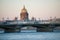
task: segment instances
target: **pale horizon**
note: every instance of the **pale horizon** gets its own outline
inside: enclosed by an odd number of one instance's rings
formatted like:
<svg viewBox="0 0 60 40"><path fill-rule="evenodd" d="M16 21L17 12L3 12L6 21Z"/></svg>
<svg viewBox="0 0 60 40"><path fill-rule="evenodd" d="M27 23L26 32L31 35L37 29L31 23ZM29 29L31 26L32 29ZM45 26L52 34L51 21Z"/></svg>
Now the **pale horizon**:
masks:
<svg viewBox="0 0 60 40"><path fill-rule="evenodd" d="M9 19L13 19L12 20L16 17L18 17L19 20L20 18L20 14L21 10L25 4L25 6L29 15L29 19L32 19L30 18L35 17L36 19L40 19L38 18L43 19L49 19L50 17L54 18L55 17L60 18L60 0L0 0L0 20L2 20L3 16L6 20L9 16Z"/></svg>

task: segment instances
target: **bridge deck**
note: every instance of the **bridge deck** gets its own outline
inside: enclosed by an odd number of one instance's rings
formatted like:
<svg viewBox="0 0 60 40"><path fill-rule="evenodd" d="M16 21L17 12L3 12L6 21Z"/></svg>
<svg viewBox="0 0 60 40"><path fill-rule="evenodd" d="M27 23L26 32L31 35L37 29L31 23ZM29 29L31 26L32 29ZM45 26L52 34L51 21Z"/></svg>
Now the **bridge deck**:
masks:
<svg viewBox="0 0 60 40"><path fill-rule="evenodd" d="M14 27L18 26L21 27L28 26L41 27L45 27L52 26L56 26L54 27L60 26L60 23L57 23L45 22L33 21L12 21L10 22L4 22L0 24L0 28L7 27Z"/></svg>

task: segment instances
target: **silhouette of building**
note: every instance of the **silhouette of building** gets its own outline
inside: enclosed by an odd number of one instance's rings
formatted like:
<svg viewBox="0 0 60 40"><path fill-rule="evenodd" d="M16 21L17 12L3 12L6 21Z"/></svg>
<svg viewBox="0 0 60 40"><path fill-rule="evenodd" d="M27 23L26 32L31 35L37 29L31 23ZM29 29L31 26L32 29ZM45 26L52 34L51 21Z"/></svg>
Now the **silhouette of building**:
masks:
<svg viewBox="0 0 60 40"><path fill-rule="evenodd" d="M18 20L18 17L15 17L14 20Z"/></svg>
<svg viewBox="0 0 60 40"><path fill-rule="evenodd" d="M28 13L24 5L23 8L21 11L20 16L20 20L24 21L28 20Z"/></svg>
<svg viewBox="0 0 60 40"><path fill-rule="evenodd" d="M36 21L36 18L34 17L33 16L31 20L33 21Z"/></svg>

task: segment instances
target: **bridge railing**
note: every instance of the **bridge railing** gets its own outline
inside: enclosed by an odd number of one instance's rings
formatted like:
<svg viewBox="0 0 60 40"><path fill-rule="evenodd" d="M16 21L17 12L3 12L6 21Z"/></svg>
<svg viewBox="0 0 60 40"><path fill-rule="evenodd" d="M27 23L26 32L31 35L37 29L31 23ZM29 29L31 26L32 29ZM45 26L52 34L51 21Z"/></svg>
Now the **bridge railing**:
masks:
<svg viewBox="0 0 60 40"><path fill-rule="evenodd" d="M34 24L38 22L33 21L12 21L10 22L5 22L5 24Z"/></svg>
<svg viewBox="0 0 60 40"><path fill-rule="evenodd" d="M11 24L13 25L14 24L56 24L56 23L60 24L60 23L56 22L51 22L53 21L49 22L51 21L7 21L5 22L1 22L0 24L8 24L6 25Z"/></svg>

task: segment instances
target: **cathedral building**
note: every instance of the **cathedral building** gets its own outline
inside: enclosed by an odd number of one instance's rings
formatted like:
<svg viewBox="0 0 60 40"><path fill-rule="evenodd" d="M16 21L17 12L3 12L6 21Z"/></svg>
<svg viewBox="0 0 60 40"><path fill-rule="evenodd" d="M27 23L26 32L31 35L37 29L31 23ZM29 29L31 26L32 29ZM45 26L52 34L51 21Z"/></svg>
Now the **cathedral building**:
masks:
<svg viewBox="0 0 60 40"><path fill-rule="evenodd" d="M24 5L23 8L21 11L20 16L20 20L23 21L27 21L28 19L28 13Z"/></svg>

